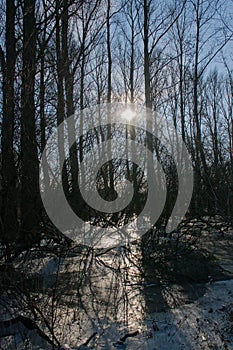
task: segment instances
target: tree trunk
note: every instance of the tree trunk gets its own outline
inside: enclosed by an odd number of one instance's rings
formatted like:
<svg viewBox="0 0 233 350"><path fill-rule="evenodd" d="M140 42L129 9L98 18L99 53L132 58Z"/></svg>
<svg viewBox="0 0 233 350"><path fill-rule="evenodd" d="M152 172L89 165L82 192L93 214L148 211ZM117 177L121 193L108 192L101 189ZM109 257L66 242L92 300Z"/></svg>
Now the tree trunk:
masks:
<svg viewBox="0 0 233 350"><path fill-rule="evenodd" d="M35 11L35 2L32 0L25 0L23 8L23 69L22 74L21 119L21 169L22 173L21 182L21 238L20 242L29 246L38 239L38 234L36 231L40 216L39 174L37 148L36 131L35 118L34 89L36 69L36 34Z"/></svg>
<svg viewBox="0 0 233 350"><path fill-rule="evenodd" d="M64 92L63 81L64 81L63 74L64 76L61 48L61 43L60 45L61 37L60 31L59 10L59 6L60 2L57 0L56 3L56 48L57 70L57 87L58 91L57 102L57 126L64 122L65 114L65 109ZM65 158L64 141L64 128L59 128L58 136L59 158L60 161ZM63 184L65 193L68 193L69 189L68 175L67 172L66 161L63 167L63 174L62 172Z"/></svg>
<svg viewBox="0 0 233 350"><path fill-rule="evenodd" d="M71 69L69 61L68 44L68 1L66 0L64 2L64 7L62 17L62 50L64 70L65 87L66 103L66 114L67 118L73 116L75 112L74 99L74 78L73 73ZM72 177L72 192L74 193L78 191L78 172L79 170L77 154L77 142L71 144L71 139L75 139L75 124L71 122L72 126L68 128L68 133L70 152L71 175Z"/></svg>
<svg viewBox="0 0 233 350"><path fill-rule="evenodd" d="M14 140L14 114L15 110L14 99L14 78L15 72L16 50L15 27L15 9L14 0L6 0L6 59L5 61L3 51L1 50L1 64L3 72L3 109L2 132L2 178L3 190L2 213L2 223L3 225L1 235L3 242L7 245L16 239L18 229L17 212L17 199L16 195L17 191L16 186L17 176L15 164L15 158L13 146Z"/></svg>
<svg viewBox="0 0 233 350"><path fill-rule="evenodd" d="M144 6L143 10L144 16L143 30L144 42L144 70L145 90L145 99L146 107L148 108L152 108L151 93L150 71L150 65L149 44L149 6L147 0L144 0Z"/></svg>
<svg viewBox="0 0 233 350"><path fill-rule="evenodd" d="M41 138L41 154L44 150L46 145L46 126L45 105L45 84L44 79L45 69L44 64L45 66L44 48L43 47L41 53L42 51L40 62L40 70L41 68L40 75L40 118ZM49 176L47 160L46 158L46 163L43 169L45 191L47 187L48 189L49 183Z"/></svg>
<svg viewBox="0 0 233 350"><path fill-rule="evenodd" d="M107 0L107 16L106 20L107 32L107 47L108 67L107 88L107 103L110 104L112 100L112 65L111 44L111 37L110 18L111 4L111 0ZM109 191L109 199L113 201L114 191L114 170L113 163L110 159L108 168L109 184L109 189L106 190ZM112 130L110 116L110 107L108 106L109 110L108 115L109 121L108 119L107 135L107 139L110 140L108 147L108 152L109 156L112 156L112 152L111 141Z"/></svg>

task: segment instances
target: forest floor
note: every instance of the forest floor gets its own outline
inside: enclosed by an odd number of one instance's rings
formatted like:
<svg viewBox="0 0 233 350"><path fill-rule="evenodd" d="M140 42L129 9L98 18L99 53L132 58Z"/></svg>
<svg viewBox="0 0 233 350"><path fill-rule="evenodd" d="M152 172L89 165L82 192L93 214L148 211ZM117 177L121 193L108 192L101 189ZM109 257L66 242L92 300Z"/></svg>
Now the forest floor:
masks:
<svg viewBox="0 0 233 350"><path fill-rule="evenodd" d="M199 243L197 252L184 257L175 265L171 261L170 278L168 272L166 274L166 279L174 281L169 286L169 291L167 297L164 297L167 293L161 293L159 298L153 286L151 277L153 273L149 274L150 283L146 291L147 299L147 315L143 324L144 329L138 339L131 340L131 344L128 342L128 349L168 350L191 349L195 350L204 349L233 349L233 232L222 235L215 231L212 235L207 234L203 235ZM152 265L148 270L153 271ZM157 301L155 305L155 298Z"/></svg>
<svg viewBox="0 0 233 350"><path fill-rule="evenodd" d="M13 285L6 294L2 294L1 299L0 320L5 320L20 314L33 318L43 331L49 335L48 329L40 318L36 319L31 312L32 305L37 308L36 314L40 313L53 327L54 334L59 338L64 349L75 349L96 331L97 335L88 344L89 348L100 350L126 349L131 350L182 350L233 349L233 232L231 228L224 231L212 228L207 230L201 226L201 234L195 245L195 249L187 254L181 254L168 259L140 252L140 246L134 245L129 252L121 248L102 254L78 254L74 251L58 257L57 254L33 250L24 261L19 260L11 277ZM31 344L23 340L16 345L15 337L1 338L0 348L5 350L38 349L53 349L50 345ZM26 284L19 286L18 280L27 275Z"/></svg>

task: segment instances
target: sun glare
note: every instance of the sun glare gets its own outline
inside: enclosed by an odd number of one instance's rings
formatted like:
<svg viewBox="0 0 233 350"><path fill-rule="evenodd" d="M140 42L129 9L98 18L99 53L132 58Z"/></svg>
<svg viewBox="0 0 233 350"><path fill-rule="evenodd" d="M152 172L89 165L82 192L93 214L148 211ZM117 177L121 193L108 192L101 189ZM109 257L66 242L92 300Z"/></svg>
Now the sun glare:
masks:
<svg viewBox="0 0 233 350"><path fill-rule="evenodd" d="M124 121L129 122L135 117L135 112L128 108L121 114L122 119L124 119Z"/></svg>

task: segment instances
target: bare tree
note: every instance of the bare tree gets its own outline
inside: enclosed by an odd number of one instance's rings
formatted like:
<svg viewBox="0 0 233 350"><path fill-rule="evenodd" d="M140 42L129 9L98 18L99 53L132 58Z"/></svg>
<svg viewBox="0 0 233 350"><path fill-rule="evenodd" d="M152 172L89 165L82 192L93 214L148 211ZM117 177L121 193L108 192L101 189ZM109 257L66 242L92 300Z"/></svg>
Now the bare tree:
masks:
<svg viewBox="0 0 233 350"><path fill-rule="evenodd" d="M16 46L15 27L15 14L16 8L13 0L8 0L6 3L6 27L5 36L6 54L4 54L3 50L0 46L0 53L1 65L3 76L3 109L2 132L2 176L3 198L1 212L2 217L1 234L1 238L7 246L15 240L18 232L17 209L17 202L16 189L17 175L15 163L14 140L15 110L14 96L15 96L14 84L15 78Z"/></svg>
<svg viewBox="0 0 233 350"><path fill-rule="evenodd" d="M20 239L23 244L30 245L35 240L39 240L37 229L40 216L39 176L36 133L35 118L35 104L34 100L35 94L36 57L36 31L35 8L35 2L32 0L25 0L23 7L23 54L22 58L23 64L22 74L21 125L21 210L21 235Z"/></svg>

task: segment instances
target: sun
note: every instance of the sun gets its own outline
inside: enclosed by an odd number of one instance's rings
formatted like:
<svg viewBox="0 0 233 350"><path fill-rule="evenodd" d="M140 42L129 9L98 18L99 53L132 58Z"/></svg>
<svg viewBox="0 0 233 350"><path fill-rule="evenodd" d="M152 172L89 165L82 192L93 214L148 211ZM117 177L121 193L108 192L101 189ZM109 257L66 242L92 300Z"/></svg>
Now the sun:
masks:
<svg viewBox="0 0 233 350"><path fill-rule="evenodd" d="M135 113L132 109L128 108L123 112L122 111L121 116L124 121L128 122L133 121L131 120L135 117Z"/></svg>

